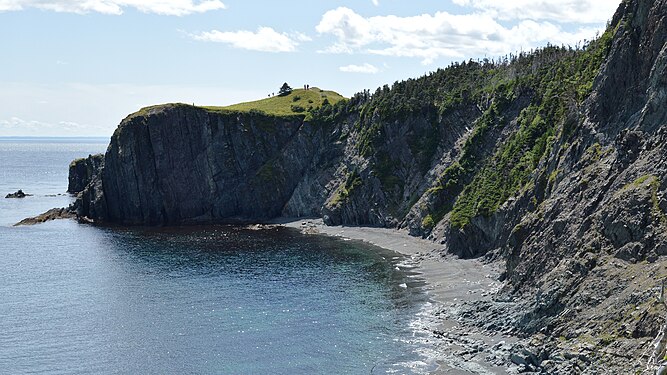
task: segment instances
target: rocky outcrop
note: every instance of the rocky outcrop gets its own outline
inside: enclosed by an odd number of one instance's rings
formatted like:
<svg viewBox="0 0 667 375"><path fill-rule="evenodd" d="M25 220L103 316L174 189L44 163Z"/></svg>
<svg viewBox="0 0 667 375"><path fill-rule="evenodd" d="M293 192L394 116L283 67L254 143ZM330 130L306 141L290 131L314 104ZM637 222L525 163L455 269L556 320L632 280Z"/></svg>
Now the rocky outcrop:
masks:
<svg viewBox="0 0 667 375"><path fill-rule="evenodd" d="M34 225L43 223L49 221L63 219L68 219L75 218L76 214L69 208L54 208L49 210L44 213L34 217L24 219L14 225L15 226Z"/></svg>
<svg viewBox="0 0 667 375"><path fill-rule="evenodd" d="M67 192L71 194L77 194L85 189L85 188L93 179L101 169L103 164L104 156L103 154L98 154L94 155L90 155L86 158L77 159L71 162L69 166L68 183L68 187Z"/></svg>
<svg viewBox="0 0 667 375"><path fill-rule="evenodd" d="M19 190L13 193L9 193L4 197L8 199L12 198L16 198L20 199L21 198L25 198L26 196L30 196L30 194L28 194L24 193L20 188Z"/></svg>
<svg viewBox="0 0 667 375"><path fill-rule="evenodd" d="M104 158L104 165L99 174L83 191L77 203L77 213L96 221L146 225L221 222L245 222L265 220L279 215L305 171L310 165L323 133L323 129L300 119L287 119L259 114L216 112L185 105L167 105L150 108L126 118L116 130Z"/></svg>

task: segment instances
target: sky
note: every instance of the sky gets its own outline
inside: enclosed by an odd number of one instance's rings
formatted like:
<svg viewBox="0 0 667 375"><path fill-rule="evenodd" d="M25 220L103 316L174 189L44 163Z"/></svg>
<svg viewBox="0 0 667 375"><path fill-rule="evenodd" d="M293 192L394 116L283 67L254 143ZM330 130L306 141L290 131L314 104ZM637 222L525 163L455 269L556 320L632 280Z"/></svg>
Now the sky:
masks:
<svg viewBox="0 0 667 375"><path fill-rule="evenodd" d="M287 82L293 87L311 86L336 91L348 97L360 91L423 75L456 61L493 58L550 44L576 45L601 33L621 0L298 0L276 1L230 0L0 0L0 136L109 136L125 116L145 106L170 102L181 102L199 105L225 105L264 98Z"/></svg>

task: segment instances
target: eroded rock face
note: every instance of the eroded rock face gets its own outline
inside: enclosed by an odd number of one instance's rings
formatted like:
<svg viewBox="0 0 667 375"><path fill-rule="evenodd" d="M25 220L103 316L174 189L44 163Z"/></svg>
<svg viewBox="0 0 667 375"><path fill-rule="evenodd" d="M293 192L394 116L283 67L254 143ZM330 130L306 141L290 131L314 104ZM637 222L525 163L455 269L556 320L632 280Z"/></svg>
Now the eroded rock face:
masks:
<svg viewBox="0 0 667 375"><path fill-rule="evenodd" d="M667 85L664 79L664 62L667 57L667 1L625 1L614 19L619 22L611 50L584 108L585 117L571 142L555 148L533 179L533 187L510 200L490 218L474 220L464 232L469 236L449 236L444 241L452 247L452 239L466 247L506 260L507 284L497 299L516 302L516 312L512 328L524 335L542 335L538 347L549 350L549 357L540 368L547 373L558 373L574 363L586 373L599 373L612 367L616 373L630 373L645 366L648 358L641 353L648 352L666 313L663 305L656 303L658 281L667 275L664 270L667 245L667 201L665 197L667 178L667 130L665 101L659 107L654 101L663 98ZM475 317L484 321L484 313Z"/></svg>
<svg viewBox="0 0 667 375"><path fill-rule="evenodd" d="M92 180L95 177L102 167L104 158L104 154L98 154L94 155L90 155L86 158L77 159L71 162L69 167L68 182L68 187L67 192L71 194L77 194L85 189L85 188Z"/></svg>
<svg viewBox="0 0 667 375"><path fill-rule="evenodd" d="M320 130L299 120L291 121L254 114L231 114L217 113L184 105L168 105L153 108L125 119L115 133L104 159L104 167L97 178L83 191L78 208L80 214L94 220L118 223L147 225L262 220L278 216L312 160Z"/></svg>

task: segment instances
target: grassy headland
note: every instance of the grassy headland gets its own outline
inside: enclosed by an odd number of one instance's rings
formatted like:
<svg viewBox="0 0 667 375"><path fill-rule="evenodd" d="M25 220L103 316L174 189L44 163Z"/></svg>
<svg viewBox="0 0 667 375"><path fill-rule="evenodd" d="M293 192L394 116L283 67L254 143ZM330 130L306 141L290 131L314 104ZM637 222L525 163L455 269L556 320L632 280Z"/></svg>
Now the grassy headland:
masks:
<svg viewBox="0 0 667 375"><path fill-rule="evenodd" d="M328 104L333 105L347 99L333 91L322 90L316 87L312 87L307 90L301 89L292 90L288 95L276 95L264 99L225 106L193 106L209 111L223 113L243 113L258 112L266 116L291 118L298 117L309 120L313 117L311 112L315 112ZM146 116L153 112L158 112L167 108L182 106L191 107L191 104L179 103L168 103L145 107L129 115L126 119L130 119L139 116Z"/></svg>
<svg viewBox="0 0 667 375"><path fill-rule="evenodd" d="M344 97L333 91L327 91L314 87L308 90L300 89L296 89L287 95L281 96L278 95L263 99L254 101L219 107L215 106L203 107L209 110L225 110L245 112L256 111L263 112L268 115L281 116L306 115L311 110L320 108L326 102L332 105L344 99Z"/></svg>

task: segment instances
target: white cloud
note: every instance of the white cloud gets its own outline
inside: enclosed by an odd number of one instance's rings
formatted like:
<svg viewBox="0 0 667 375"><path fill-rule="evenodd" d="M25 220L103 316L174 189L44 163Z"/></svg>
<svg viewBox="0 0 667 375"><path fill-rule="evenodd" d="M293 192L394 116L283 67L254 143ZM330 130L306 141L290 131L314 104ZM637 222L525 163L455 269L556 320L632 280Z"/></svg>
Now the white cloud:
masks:
<svg viewBox="0 0 667 375"><path fill-rule="evenodd" d="M203 13L208 11L224 9L225 5L219 0L204 0L200 1L186 0L57 0L53 1L35 0L0 0L0 12L7 11L17 11L31 8L51 11L82 14L91 13L98 13L114 15L119 15L123 13L125 8L134 8L145 13L151 13L163 15L182 16L197 13Z"/></svg>
<svg viewBox="0 0 667 375"><path fill-rule="evenodd" d="M13 117L4 120L0 119L0 135L5 136L20 136L31 135L52 136L56 135L85 136L96 135L105 130L104 127L84 124L80 124L76 122L68 121L61 121L54 123L38 121L39 120L27 120L17 117Z"/></svg>
<svg viewBox="0 0 667 375"><path fill-rule="evenodd" d="M484 56L495 57L514 51L527 50L547 43L558 44L575 44L585 38L592 38L598 29L592 27L580 29L574 32L567 32L557 23L546 21L522 20L510 27L502 25L487 13L478 13L462 15L455 15L445 12L406 17L392 16L378 16L366 18L345 7L339 7L324 14L316 29L321 35L331 35L335 37L335 42L320 52L335 53L347 53L362 52L387 56L410 57L420 58L424 64L429 64L442 57L453 58L480 57Z"/></svg>
<svg viewBox="0 0 667 375"><path fill-rule="evenodd" d="M0 12L11 11L17 11L22 9L22 8L19 1L7 0L0 0Z"/></svg>
<svg viewBox="0 0 667 375"><path fill-rule="evenodd" d="M296 51L297 46L302 42L312 40L307 36L298 32L291 36L286 33L280 33L269 27L261 27L255 32L242 30L231 32L223 32L216 30L205 32L199 34L191 35L195 40L224 43L228 44L236 48L243 49L266 52L291 52Z"/></svg>
<svg viewBox="0 0 667 375"><path fill-rule="evenodd" d="M352 65L342 66L338 69L342 72L354 73L358 73L375 74L379 72L379 69L375 66L371 64L367 63L365 63L361 65Z"/></svg>
<svg viewBox="0 0 667 375"><path fill-rule="evenodd" d="M604 23L611 18L614 12L619 5L621 1L607 0L517 0L509 1L487 0L453 0L454 3L463 6L471 6L501 20L524 20L528 19L535 20L547 20L558 23L576 23L593 24Z"/></svg>
<svg viewBox="0 0 667 375"><path fill-rule="evenodd" d="M295 32L292 36L293 39L300 42L305 42L312 41L312 38L305 34L299 32Z"/></svg>
<svg viewBox="0 0 667 375"><path fill-rule="evenodd" d="M379 6L379 0L372 0L372 2L375 6Z"/></svg>

